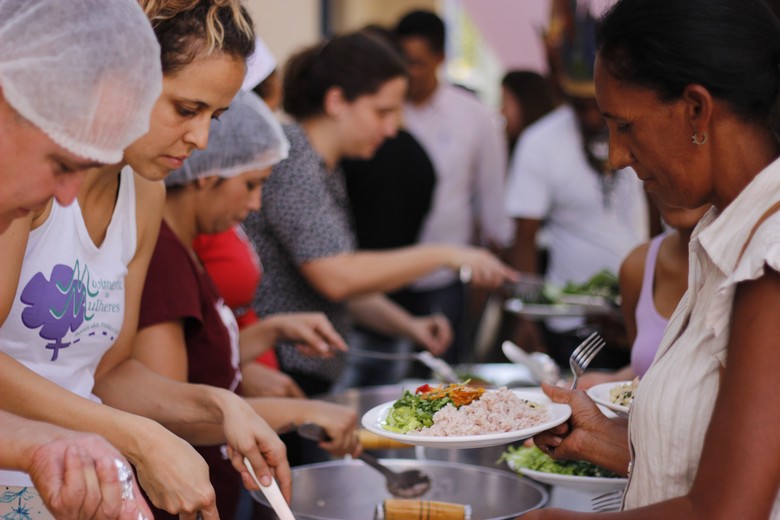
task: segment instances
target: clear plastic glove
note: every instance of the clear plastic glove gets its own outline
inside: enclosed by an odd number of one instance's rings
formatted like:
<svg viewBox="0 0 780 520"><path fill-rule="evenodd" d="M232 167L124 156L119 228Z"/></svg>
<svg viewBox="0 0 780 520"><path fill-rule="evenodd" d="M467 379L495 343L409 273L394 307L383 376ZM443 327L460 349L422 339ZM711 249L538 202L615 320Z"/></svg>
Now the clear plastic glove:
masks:
<svg viewBox="0 0 780 520"><path fill-rule="evenodd" d="M59 438L41 445L33 453L27 470L44 503L56 519L106 519L137 520L141 518L152 519L152 513L141 494L140 489L133 475L130 465L120 453L104 439L98 435L63 431ZM123 471L120 479L120 464Z"/></svg>

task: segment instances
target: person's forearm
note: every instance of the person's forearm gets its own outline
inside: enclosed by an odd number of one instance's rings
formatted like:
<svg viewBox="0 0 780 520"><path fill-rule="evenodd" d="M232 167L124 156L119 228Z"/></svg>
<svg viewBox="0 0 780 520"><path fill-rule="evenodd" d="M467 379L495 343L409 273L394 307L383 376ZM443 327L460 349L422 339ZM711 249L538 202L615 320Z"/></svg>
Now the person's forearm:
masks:
<svg viewBox="0 0 780 520"><path fill-rule="evenodd" d="M636 376L636 375L631 365L628 365L618 370L614 374L614 381L618 381L633 380Z"/></svg>
<svg viewBox="0 0 780 520"><path fill-rule="evenodd" d="M242 329L239 334L239 339L240 363L243 364L256 358L274 346L279 339L279 332L275 324L274 317L275 316L271 315Z"/></svg>
<svg viewBox="0 0 780 520"><path fill-rule="evenodd" d="M423 245L378 252L355 252L316 260L302 265L301 269L305 277L324 295L330 299L336 301L377 292L384 293L399 289L440 268L458 269L460 265L454 248L441 245Z"/></svg>
<svg viewBox="0 0 780 520"><path fill-rule="evenodd" d="M630 453L628 445L628 431L626 422L621 420L604 421L605 426L602 435L595 435L589 436L590 442L583 449L582 455L585 460L623 476L627 476L630 459Z"/></svg>
<svg viewBox="0 0 780 520"><path fill-rule="evenodd" d="M292 425L300 425L308 420L314 402L306 399L283 398L267 397L249 398L246 400L252 407L274 430L279 431L287 428Z"/></svg>
<svg viewBox="0 0 780 520"><path fill-rule="evenodd" d="M508 263L517 270L523 273L538 273L538 267L536 257L537 253L535 249L531 250L516 242L508 249L507 256Z"/></svg>
<svg viewBox="0 0 780 520"><path fill-rule="evenodd" d="M292 425L297 425L306 421L310 414L311 408L313 402L305 399L261 397L259 398L246 398L245 400L257 414L261 416L274 430L279 431L286 429ZM179 424L170 426L170 430L195 445L213 445L225 442L225 434L222 427L210 424Z"/></svg>
<svg viewBox="0 0 780 520"><path fill-rule="evenodd" d="M11 413L0 411L0 438L2 442L0 449L0 468L15 470L26 471L36 449L57 439L64 430L54 425L22 418Z"/></svg>
<svg viewBox="0 0 780 520"><path fill-rule="evenodd" d="M536 238L541 222L533 219L515 219L515 240L509 251L509 259L510 265L521 272L540 274L540 268L538 262L538 252L536 244Z"/></svg>
<svg viewBox="0 0 780 520"><path fill-rule="evenodd" d="M132 462L140 459L147 442L152 442L156 431L164 429L154 421L85 399L36 374L17 361L0 352L0 409L34 421L40 421L73 430L100 434Z"/></svg>
<svg viewBox="0 0 780 520"><path fill-rule="evenodd" d="M381 334L392 335L409 336L409 323L413 317L407 311L385 296L380 294L376 294L348 300L347 306L351 316L357 324Z"/></svg>
<svg viewBox="0 0 780 520"><path fill-rule="evenodd" d="M172 429L176 425L197 423L218 425L223 422L224 401L234 394L228 390L206 385L199 385L181 382L159 375L138 361L130 359L124 362L96 381L94 391L107 405L154 420Z"/></svg>

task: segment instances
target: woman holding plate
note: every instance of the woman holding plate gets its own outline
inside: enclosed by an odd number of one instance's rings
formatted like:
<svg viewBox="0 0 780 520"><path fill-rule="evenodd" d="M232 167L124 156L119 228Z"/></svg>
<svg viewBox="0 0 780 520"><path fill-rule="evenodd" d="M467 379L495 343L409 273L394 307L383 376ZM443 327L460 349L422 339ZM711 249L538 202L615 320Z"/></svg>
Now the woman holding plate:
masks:
<svg viewBox="0 0 780 520"><path fill-rule="evenodd" d="M766 455L780 452L780 416L772 412L780 407L774 381L780 368L780 340L776 326L776 310L780 304L780 148L777 138L776 106L780 84L780 24L762 0L621 0L606 13L599 30L596 69L597 100L610 129L610 162L617 167L632 166L648 191L669 205L693 208L709 203L713 205L695 229L690 241L689 288L671 319L658 353L634 398L629 429L604 418L582 393L546 387L553 400L571 403L574 413L569 424L536 436L535 443L556 458L585 458L630 475L620 518L664 519L780 518L780 458ZM532 512L523 518L588 518L585 514L549 510Z"/></svg>

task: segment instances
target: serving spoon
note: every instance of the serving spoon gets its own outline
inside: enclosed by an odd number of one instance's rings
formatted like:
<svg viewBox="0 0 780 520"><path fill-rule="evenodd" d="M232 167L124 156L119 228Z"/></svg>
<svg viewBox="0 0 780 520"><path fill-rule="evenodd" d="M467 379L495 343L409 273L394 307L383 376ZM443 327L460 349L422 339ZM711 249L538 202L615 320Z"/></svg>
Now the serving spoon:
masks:
<svg viewBox="0 0 780 520"><path fill-rule="evenodd" d="M507 340L502 343L502 350L505 356L512 362L524 365L529 369L534 377L540 382L544 382L555 385L560 379L560 369L552 358L544 353L538 352L528 353L511 341Z"/></svg>
<svg viewBox="0 0 780 520"><path fill-rule="evenodd" d="M271 485L267 486L262 485L257 476L252 465L247 457L243 457L243 462L255 482L268 500L271 507L277 515L280 520L295 520L292 512L289 506L285 500L275 479L271 478Z"/></svg>
<svg viewBox="0 0 780 520"><path fill-rule="evenodd" d="M387 490L395 497L406 498L415 498L421 496L427 492L431 485L430 478L420 470L412 469L398 473L381 464L378 459L364 452L356 457L378 471L385 477ZM315 423L307 422L298 426L296 432L303 438L319 442L331 440L323 427Z"/></svg>

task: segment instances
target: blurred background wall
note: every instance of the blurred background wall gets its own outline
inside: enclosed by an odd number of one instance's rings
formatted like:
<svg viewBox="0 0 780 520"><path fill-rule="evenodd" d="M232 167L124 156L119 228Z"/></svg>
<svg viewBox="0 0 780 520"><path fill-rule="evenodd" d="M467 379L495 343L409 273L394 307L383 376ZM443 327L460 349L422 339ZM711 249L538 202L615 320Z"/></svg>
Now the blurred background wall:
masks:
<svg viewBox="0 0 780 520"><path fill-rule="evenodd" d="M297 49L315 42L322 37L336 33L358 29L370 23L392 27L402 15L410 10L419 8L434 10L444 19L448 29L447 64L443 72L449 80L475 90L484 101L492 106L497 106L500 79L507 70L520 68L545 73L547 69L540 33L546 27L551 0L247 0L247 5L255 20L258 32L281 64ZM596 9L609 0L594 0L592 6Z"/></svg>

